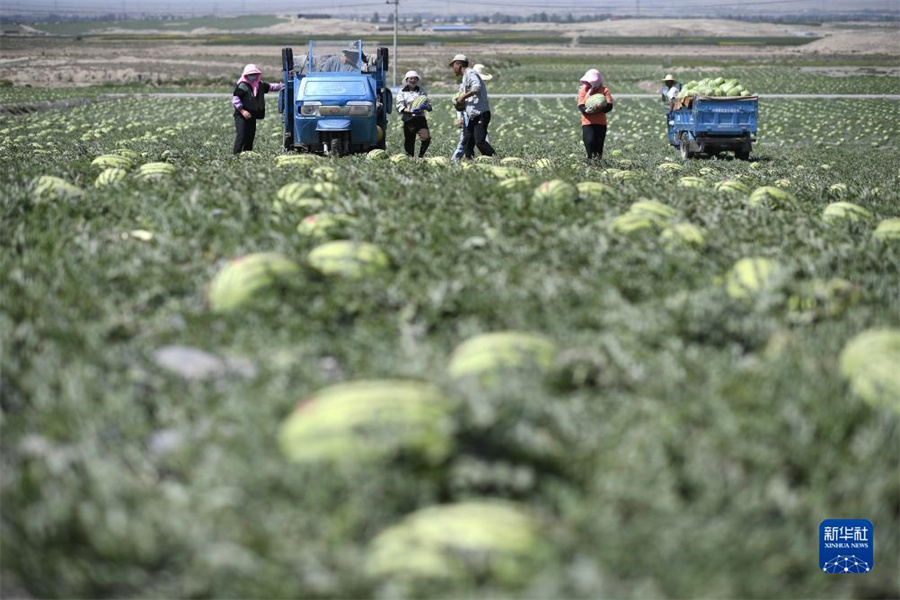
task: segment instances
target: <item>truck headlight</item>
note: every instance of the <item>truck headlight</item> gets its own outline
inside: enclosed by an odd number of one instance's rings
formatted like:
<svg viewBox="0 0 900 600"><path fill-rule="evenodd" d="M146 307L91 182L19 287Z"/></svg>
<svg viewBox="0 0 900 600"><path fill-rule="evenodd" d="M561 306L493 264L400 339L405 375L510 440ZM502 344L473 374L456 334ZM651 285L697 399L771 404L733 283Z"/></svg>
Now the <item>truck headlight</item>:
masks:
<svg viewBox="0 0 900 600"><path fill-rule="evenodd" d="M349 101L346 105L348 109L348 116L364 116L366 117L374 115L374 103L369 101Z"/></svg>
<svg viewBox="0 0 900 600"><path fill-rule="evenodd" d="M300 110L300 116L318 116L319 109L321 105L321 102L313 101L305 102L301 105Z"/></svg>

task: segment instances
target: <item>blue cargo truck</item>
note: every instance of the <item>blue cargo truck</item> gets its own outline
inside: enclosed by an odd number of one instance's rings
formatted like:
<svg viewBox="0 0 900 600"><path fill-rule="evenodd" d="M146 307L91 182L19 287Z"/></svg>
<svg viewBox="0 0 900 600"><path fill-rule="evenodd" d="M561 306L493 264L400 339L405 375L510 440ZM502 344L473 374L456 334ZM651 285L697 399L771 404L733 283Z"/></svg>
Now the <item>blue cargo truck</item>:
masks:
<svg viewBox="0 0 900 600"><path fill-rule="evenodd" d="M283 116L283 144L285 149L290 150L336 156L365 152L375 148L383 148L393 98L386 82L386 74L389 67L388 48L378 48L372 57L365 54L362 41L344 43L326 42L309 42L305 56L295 63L292 47L282 49L283 78L285 85L279 96L279 111Z"/></svg>
<svg viewBox="0 0 900 600"><path fill-rule="evenodd" d="M679 148L682 159L689 159L698 154L714 155L726 151L733 151L737 159L748 160L758 128L758 96L736 97L711 97L697 96L676 101L667 117L668 138L670 145Z"/></svg>

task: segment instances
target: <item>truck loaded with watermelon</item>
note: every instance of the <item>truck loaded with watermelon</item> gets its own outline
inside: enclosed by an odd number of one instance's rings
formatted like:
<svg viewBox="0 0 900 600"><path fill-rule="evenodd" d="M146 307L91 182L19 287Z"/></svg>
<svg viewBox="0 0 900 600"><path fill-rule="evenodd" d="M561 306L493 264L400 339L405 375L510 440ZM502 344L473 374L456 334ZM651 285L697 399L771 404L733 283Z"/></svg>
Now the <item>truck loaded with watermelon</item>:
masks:
<svg viewBox="0 0 900 600"><path fill-rule="evenodd" d="M671 102L667 116L667 127L669 144L680 149L681 158L687 159L699 154L715 155L721 152L733 151L736 158L748 161L758 128L758 97L742 86L738 79L713 78L687 82Z"/></svg>

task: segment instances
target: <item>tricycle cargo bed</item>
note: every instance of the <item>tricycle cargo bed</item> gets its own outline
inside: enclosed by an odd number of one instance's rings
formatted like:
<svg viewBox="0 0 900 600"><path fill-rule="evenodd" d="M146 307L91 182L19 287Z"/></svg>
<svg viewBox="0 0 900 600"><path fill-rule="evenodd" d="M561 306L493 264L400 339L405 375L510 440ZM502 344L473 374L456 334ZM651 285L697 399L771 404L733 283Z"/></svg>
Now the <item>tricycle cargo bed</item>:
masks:
<svg viewBox="0 0 900 600"><path fill-rule="evenodd" d="M748 158L753 141L758 130L758 96L736 97L698 97L679 99L673 106L673 110L668 114L668 137L671 145L681 148L683 157L688 158L696 153L705 153L712 154L722 151L734 151L739 158Z"/></svg>

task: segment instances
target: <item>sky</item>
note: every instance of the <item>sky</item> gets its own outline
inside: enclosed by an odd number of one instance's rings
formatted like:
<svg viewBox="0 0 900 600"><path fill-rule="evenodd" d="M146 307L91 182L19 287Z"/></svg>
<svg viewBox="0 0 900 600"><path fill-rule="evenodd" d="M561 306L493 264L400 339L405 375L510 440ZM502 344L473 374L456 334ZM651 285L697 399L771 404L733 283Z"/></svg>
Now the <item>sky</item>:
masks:
<svg viewBox="0 0 900 600"><path fill-rule="evenodd" d="M399 0L401 12L438 14L451 12L457 14L469 12L479 14L502 12L513 14L529 14L543 11L574 14L623 13L651 16L663 13L672 14L673 9L685 16L712 16L723 11L739 14L779 13L840 12L867 10L900 10L900 0L609 0L492 0L488 3L484 0ZM191 1L149 0L4 0L0 4L0 10L7 14L18 11L40 14L55 12L87 16L106 14L111 12L132 14L141 13L148 15L172 13L185 14L216 14L220 15L286 13L353 13L389 12L394 7L385 0L312 0L293 2L282 0L259 2L244 0L197 0Z"/></svg>

